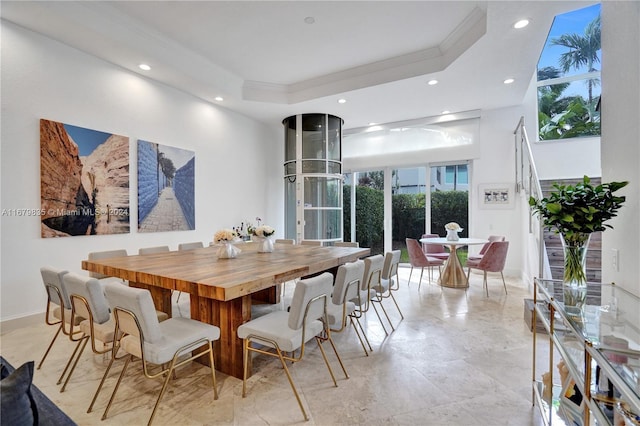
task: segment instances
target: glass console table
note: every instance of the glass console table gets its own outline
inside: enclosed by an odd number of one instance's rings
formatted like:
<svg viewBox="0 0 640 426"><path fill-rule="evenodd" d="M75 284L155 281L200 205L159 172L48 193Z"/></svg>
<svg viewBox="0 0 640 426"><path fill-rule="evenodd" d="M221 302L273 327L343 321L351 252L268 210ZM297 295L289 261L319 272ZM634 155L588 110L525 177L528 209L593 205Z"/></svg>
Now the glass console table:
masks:
<svg viewBox="0 0 640 426"><path fill-rule="evenodd" d="M534 287L534 303L533 324L539 318L549 336L549 360L548 371L536 373L536 354L538 344L544 343L543 339L537 340L535 326L533 330L533 403L538 406L546 425L640 425L640 298L613 284L588 284L601 290L601 304L587 304L580 314L566 312L562 298L562 281L557 280L546 280L536 279ZM564 359L565 380L560 385L558 361ZM544 382L541 373L546 373ZM553 360L556 353L560 357Z"/></svg>

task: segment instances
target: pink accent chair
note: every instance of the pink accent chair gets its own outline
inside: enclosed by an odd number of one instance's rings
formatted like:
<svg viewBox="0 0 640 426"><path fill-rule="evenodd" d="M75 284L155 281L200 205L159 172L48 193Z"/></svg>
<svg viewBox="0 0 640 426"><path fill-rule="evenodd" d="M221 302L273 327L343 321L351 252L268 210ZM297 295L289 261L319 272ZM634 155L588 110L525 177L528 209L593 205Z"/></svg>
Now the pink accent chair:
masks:
<svg viewBox="0 0 640 426"><path fill-rule="evenodd" d="M423 274L425 266L429 268L429 280L432 280L432 267L438 266L439 270L444 262L440 259L429 257L424 253L418 241L414 239L406 238L406 244L410 261L411 269L408 284L410 283L413 268L421 268L419 287L420 288Z"/></svg>
<svg viewBox="0 0 640 426"><path fill-rule="evenodd" d="M487 250L491 242L505 241L506 240L505 236L500 236L492 235L488 237L488 243L484 244L480 251L477 255L470 255L469 254L468 259L473 260L477 260L481 259Z"/></svg>
<svg viewBox="0 0 640 426"><path fill-rule="evenodd" d="M503 271L505 265L509 242L507 241L499 241L490 243L488 248L481 259L475 260L468 259L466 265L468 269L467 278L467 285L469 282L471 268L481 270L484 272L483 285L486 291L487 298L489 295L487 281L487 272L500 272L505 290L505 294L507 294L506 284L504 280Z"/></svg>
<svg viewBox="0 0 640 426"><path fill-rule="evenodd" d="M446 261L449 257L449 252L445 248L445 246L440 244L428 244L422 243L422 249L426 256ZM438 238L441 237L437 234L423 234L421 239L428 238Z"/></svg>

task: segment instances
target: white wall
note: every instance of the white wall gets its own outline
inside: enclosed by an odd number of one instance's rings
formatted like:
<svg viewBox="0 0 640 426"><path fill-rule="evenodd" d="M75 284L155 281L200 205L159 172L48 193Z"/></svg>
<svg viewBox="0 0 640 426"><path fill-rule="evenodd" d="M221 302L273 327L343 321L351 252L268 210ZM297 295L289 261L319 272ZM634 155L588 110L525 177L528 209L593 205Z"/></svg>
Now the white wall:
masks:
<svg viewBox="0 0 640 426"><path fill-rule="evenodd" d="M500 208L488 209L482 207L479 198L479 185L494 184L508 184L512 190L512 196L517 197L515 193L515 146L513 132L523 112L520 107L514 107L483 111L480 122L480 156L473 161L471 178L470 199L470 226L473 236L484 237L491 235L504 235L510 243L505 270L505 274L521 277L522 271L522 259L523 245L521 241L521 232L522 226L519 202L515 198L513 205L508 208Z"/></svg>
<svg viewBox="0 0 640 426"><path fill-rule="evenodd" d="M283 196L281 170L283 155L281 126L266 126L248 118L147 79L2 20L2 48L1 209L40 208L39 119L44 118L130 137L130 187L131 233L122 235L85 236L49 239L40 239L40 220L35 217L2 216L1 221L0 321L12 319L44 311L46 298L39 271L43 264L78 272L88 252L124 248L134 255L140 247L168 244L174 250L180 242L199 240L208 243L217 229L232 226L259 216L283 233ZM137 234L137 193L136 142L137 138L194 151L196 156L196 230L189 231Z"/></svg>
<svg viewBox="0 0 640 426"><path fill-rule="evenodd" d="M603 233L602 244L603 259L602 266L603 282L614 282L640 297L640 130L640 13L640 2L607 1L602 3L602 106L601 110L602 122L602 181L630 181L629 185L620 191L627 199L618 216L609 222L614 228ZM613 249L620 250L619 271L613 267L611 258ZM640 312L637 319L640 323Z"/></svg>

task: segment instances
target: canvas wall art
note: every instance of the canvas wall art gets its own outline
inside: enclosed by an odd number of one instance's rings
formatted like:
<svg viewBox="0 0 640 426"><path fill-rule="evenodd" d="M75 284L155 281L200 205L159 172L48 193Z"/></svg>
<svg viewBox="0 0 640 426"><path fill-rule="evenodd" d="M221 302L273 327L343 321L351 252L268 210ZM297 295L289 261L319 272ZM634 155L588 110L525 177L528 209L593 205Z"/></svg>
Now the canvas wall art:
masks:
<svg viewBox="0 0 640 426"><path fill-rule="evenodd" d="M159 144L138 139L138 232L155 232L185 230L195 230L195 153L191 151Z"/></svg>
<svg viewBox="0 0 640 426"><path fill-rule="evenodd" d="M48 120L40 119L41 223L41 234L42 238L87 235L95 235L128 233L130 229L129 216L129 137L112 134Z"/></svg>

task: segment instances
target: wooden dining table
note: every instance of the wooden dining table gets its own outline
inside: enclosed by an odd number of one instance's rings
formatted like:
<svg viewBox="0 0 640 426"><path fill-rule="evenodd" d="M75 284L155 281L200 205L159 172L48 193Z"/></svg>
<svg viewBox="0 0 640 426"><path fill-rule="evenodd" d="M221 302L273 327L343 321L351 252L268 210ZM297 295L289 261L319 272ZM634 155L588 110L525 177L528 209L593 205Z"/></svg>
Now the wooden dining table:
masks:
<svg viewBox="0 0 640 426"><path fill-rule="evenodd" d="M82 261L82 269L128 280L130 286L149 289L157 309L171 315L171 291L189 292L191 318L218 326L221 332L220 339L214 343L216 369L238 378L243 378L243 341L237 337L237 328L251 319L252 297L268 292L275 293L279 284L287 281L328 271L334 271L342 264L370 255L370 248L334 247L319 247L276 243L272 253L258 253L258 243L249 242L236 244L242 251L235 259L222 259L217 256L218 247L214 246L187 251L179 251Z"/></svg>

